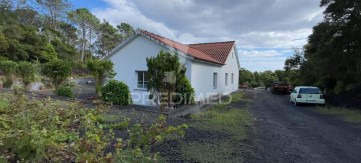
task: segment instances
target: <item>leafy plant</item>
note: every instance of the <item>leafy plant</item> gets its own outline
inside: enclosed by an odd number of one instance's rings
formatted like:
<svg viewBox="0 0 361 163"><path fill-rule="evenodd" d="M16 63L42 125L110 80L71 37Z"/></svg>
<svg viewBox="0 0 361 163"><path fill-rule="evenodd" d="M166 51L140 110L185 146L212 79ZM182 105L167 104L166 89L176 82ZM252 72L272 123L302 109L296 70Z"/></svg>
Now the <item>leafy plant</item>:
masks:
<svg viewBox="0 0 361 163"><path fill-rule="evenodd" d="M104 85L104 83L107 78L113 78L116 74L113 69L113 64L111 61L107 60L91 59L93 60L88 60L87 65L88 68L96 79L96 92L98 96L100 95L102 86Z"/></svg>
<svg viewBox="0 0 361 163"><path fill-rule="evenodd" d="M183 137L185 134L185 129L188 129L188 126L185 124L176 127L172 126L167 126L166 123L166 117L162 115L161 115L156 123L150 126L149 128L143 127L139 124L134 125L133 128L130 129L129 133L130 135L129 146L134 149L143 149L138 152L142 155L145 153L145 154L149 155L151 147L156 144L163 141L166 138L170 136L168 135L173 135Z"/></svg>
<svg viewBox="0 0 361 163"><path fill-rule="evenodd" d="M161 50L157 56L148 58L146 59L147 63L148 71L149 78L148 89L155 96L153 97L160 98L155 94L163 93L167 93L167 99L165 99L167 103L169 108L173 107L172 105L171 94L175 92L180 81L184 81L186 70L185 66L180 63L177 55ZM163 108L161 105L161 109L163 112ZM158 102L158 99L154 100Z"/></svg>
<svg viewBox="0 0 361 163"><path fill-rule="evenodd" d="M74 96L70 87L60 87L56 89L55 92L56 95L60 96L73 98Z"/></svg>
<svg viewBox="0 0 361 163"><path fill-rule="evenodd" d="M43 100L30 99L24 96L9 96L0 95L0 161L29 162L126 162L153 162L157 160L157 154L151 154L149 150L152 145L161 141L169 135L174 134L181 136L184 135L184 129L188 127L184 125L178 127L166 126L164 116L160 117L159 122L148 128L137 125L130 130L130 140L124 141L120 138L115 137L113 129L121 129L128 128L128 120L111 125L103 124L99 118L103 114L106 107L102 105L98 106L97 109L87 109L77 103L70 103L65 107L56 103L52 102L50 98Z"/></svg>
<svg viewBox="0 0 361 163"><path fill-rule="evenodd" d="M116 105L123 105L125 106L131 104L131 100L130 93L128 86L122 82L114 80L110 80L109 83L102 88L102 100L105 102L109 102Z"/></svg>
<svg viewBox="0 0 361 163"><path fill-rule="evenodd" d="M5 76L5 80L3 84L4 87L6 88L10 88L12 86L13 82L13 76L15 73L17 65L17 63L9 60L4 60L6 61L0 61L0 70Z"/></svg>
<svg viewBox="0 0 361 163"><path fill-rule="evenodd" d="M56 89L64 83L71 74L72 67L72 63L71 62L58 59L54 59L42 65L42 74L51 79L52 84L55 88Z"/></svg>
<svg viewBox="0 0 361 163"><path fill-rule="evenodd" d="M184 105L194 104L194 90L191 85L191 84L188 79L184 77L185 78L180 79L176 87L176 91L175 89L176 94L174 98L173 96L173 101L176 105L176 107L180 107Z"/></svg>
<svg viewBox="0 0 361 163"><path fill-rule="evenodd" d="M19 62L17 68L17 75L21 78L24 85L24 89L26 90L31 83L35 81L36 78L35 78L37 71L37 66L34 64L29 62L23 61L21 62Z"/></svg>

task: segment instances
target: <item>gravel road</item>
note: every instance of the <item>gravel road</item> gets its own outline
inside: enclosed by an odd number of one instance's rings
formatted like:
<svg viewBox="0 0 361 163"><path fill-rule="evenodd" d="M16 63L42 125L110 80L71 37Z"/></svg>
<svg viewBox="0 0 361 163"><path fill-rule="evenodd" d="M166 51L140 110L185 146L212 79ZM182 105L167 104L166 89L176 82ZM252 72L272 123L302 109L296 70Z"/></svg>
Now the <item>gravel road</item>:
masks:
<svg viewBox="0 0 361 163"><path fill-rule="evenodd" d="M301 106L297 107L290 104L288 95L274 95L267 91L257 90L246 90L247 94L253 96L254 102L249 108L254 117L254 129L250 136L252 148L254 152L253 156L247 158L246 162L326 162L328 163L333 162L338 163L343 162L361 162L361 130L360 125L351 124L343 121L335 117L320 114L314 111L315 106Z"/></svg>

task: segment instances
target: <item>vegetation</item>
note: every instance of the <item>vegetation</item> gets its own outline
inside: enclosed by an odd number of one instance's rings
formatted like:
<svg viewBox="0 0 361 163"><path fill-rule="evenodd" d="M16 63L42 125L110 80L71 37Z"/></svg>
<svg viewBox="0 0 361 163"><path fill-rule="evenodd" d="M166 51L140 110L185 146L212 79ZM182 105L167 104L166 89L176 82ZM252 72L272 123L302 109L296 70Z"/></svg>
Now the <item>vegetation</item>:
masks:
<svg viewBox="0 0 361 163"><path fill-rule="evenodd" d="M121 43L124 39L129 37L134 34L134 30L128 23L122 23L115 28L106 21L102 22L86 9L82 8L70 11L71 5L68 0L49 0L25 1L14 0L16 1L2 0L0 3L0 56L15 61L39 61L42 63L57 58L79 61L83 61L88 57L94 56L103 57L108 54L116 45Z"/></svg>
<svg viewBox="0 0 361 163"><path fill-rule="evenodd" d="M239 71L239 84L245 84L251 87L270 87L274 81L283 81L290 82L289 75L286 71L280 70L272 71L268 70L263 72L256 72L252 73L252 72L243 68Z"/></svg>
<svg viewBox="0 0 361 163"><path fill-rule="evenodd" d="M28 86L33 82L34 82L36 78L35 77L37 73L37 65L33 64L29 62L23 61L22 61L18 63L17 70L17 74L22 80L23 86L24 84L24 89L27 90Z"/></svg>
<svg viewBox="0 0 361 163"><path fill-rule="evenodd" d="M361 111L354 109L338 108L334 107L328 108L324 108L318 108L317 111L324 114L333 115L341 117L343 119L348 122L355 123L361 123Z"/></svg>
<svg viewBox="0 0 361 163"><path fill-rule="evenodd" d="M361 30L360 26L358 25L361 20L359 14L361 11L361 1L343 0L321 0L321 6L325 7L324 16L324 21L320 23L313 28L313 32L308 39L308 43L304 48L304 50L295 51L294 56L288 58L285 64L285 68L294 74L294 80L298 83L306 85L315 85L327 89L329 93L333 93L337 94L344 91L353 89L361 84L361 42L360 38ZM298 76L302 76L302 78L297 78Z"/></svg>
<svg viewBox="0 0 361 163"><path fill-rule="evenodd" d="M56 89L55 92L56 95L60 96L73 98L74 96L72 92L72 89L69 87L60 87Z"/></svg>
<svg viewBox="0 0 361 163"><path fill-rule="evenodd" d="M180 63L177 55L171 54L170 52L166 52L162 50L156 57L151 57L146 59L147 63L149 79L148 88L157 102L160 97L160 94L166 93L168 98L159 100L166 100L168 108L174 107L173 101L172 99L179 98L179 96L173 98L172 95L174 93L182 95L180 96L191 98L194 92L192 88L190 88L189 82L186 81L185 77L186 70L185 66ZM177 88L177 85L179 85L178 90L182 92L176 92ZM188 102L184 100L184 103L188 103ZM161 105L161 111L163 108Z"/></svg>
<svg viewBox="0 0 361 163"><path fill-rule="evenodd" d="M17 63L9 60L4 60L6 61L0 61L0 70L5 76L5 81L3 82L3 86L6 88L10 88L12 86L13 82L13 74L14 76L16 71L17 65Z"/></svg>
<svg viewBox="0 0 361 163"><path fill-rule="evenodd" d="M103 87L104 83L107 78L113 78L116 74L113 69L113 64L111 61L107 60L91 59L92 60L88 60L87 65L88 68L91 72L96 80L96 92L98 96L101 94L101 88Z"/></svg>
<svg viewBox="0 0 361 163"><path fill-rule="evenodd" d="M57 88L63 84L63 83L67 81L67 79L71 74L72 67L72 63L68 61L64 61L59 59L54 59L42 65L42 74L49 78L50 78L51 82L55 89L59 89Z"/></svg>
<svg viewBox="0 0 361 163"><path fill-rule="evenodd" d="M177 85L176 86L176 91L175 89L176 94L174 98L173 96L173 102L175 103L175 107L180 107L184 105L194 104L194 94L195 94L190 82L189 81L186 77L183 77L183 78L179 80Z"/></svg>
<svg viewBox="0 0 361 163"><path fill-rule="evenodd" d="M241 144L241 141L247 138L248 133L247 129L251 124L252 122L250 113L244 108L237 108L235 104L242 103L249 100L244 95L242 92L238 92L232 95L232 99L236 99L230 104L215 105L204 112L202 112L191 117L196 121L189 124L190 127L204 134L206 137L204 137L205 140L202 139L197 141L180 141L180 150L183 156L189 160L196 162L221 162L226 160L232 162L242 162L241 158L234 157L234 153L239 150L240 146L235 145L237 144ZM213 135L214 136L207 137L209 135Z"/></svg>
<svg viewBox="0 0 361 163"><path fill-rule="evenodd" d="M0 95L0 117L1 121L0 128L0 161L5 162L9 161L14 162L20 161L33 162L155 162L157 159L157 155L149 151L150 147L160 142L169 135L184 135L184 130L187 126L174 127L165 125L165 117L160 117L159 121L148 128L138 124L133 127L129 125L127 121L112 124L104 123L101 118L106 108L105 106L98 106L97 109L86 109L77 103L71 103L65 107L57 104L50 100L50 98L43 100L29 100L28 97L20 96L10 96ZM120 131L123 132L129 132L130 138L123 141L122 139L114 136L114 130Z"/></svg>
<svg viewBox="0 0 361 163"><path fill-rule="evenodd" d="M103 101L106 102L111 103L115 105L121 105L126 106L130 104L131 104L131 98L129 89L127 85L122 82L114 80L110 80L108 84L106 84L102 89L102 93L101 91L102 96L101 96Z"/></svg>

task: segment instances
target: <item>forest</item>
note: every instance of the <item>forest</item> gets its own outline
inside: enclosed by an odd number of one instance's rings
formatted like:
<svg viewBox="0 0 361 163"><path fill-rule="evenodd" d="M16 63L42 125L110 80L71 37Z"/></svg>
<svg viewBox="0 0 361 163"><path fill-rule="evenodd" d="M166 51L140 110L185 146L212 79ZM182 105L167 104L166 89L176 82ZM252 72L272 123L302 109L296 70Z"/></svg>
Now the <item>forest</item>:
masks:
<svg viewBox="0 0 361 163"><path fill-rule="evenodd" d="M0 60L11 60L17 62L21 61L38 62L42 63L47 62L56 58L77 63L81 63L92 57L100 58L107 55L121 42L134 33L133 27L126 23L122 23L114 27L106 20L100 20L86 8L72 9L71 3L66 0L0 0Z"/></svg>

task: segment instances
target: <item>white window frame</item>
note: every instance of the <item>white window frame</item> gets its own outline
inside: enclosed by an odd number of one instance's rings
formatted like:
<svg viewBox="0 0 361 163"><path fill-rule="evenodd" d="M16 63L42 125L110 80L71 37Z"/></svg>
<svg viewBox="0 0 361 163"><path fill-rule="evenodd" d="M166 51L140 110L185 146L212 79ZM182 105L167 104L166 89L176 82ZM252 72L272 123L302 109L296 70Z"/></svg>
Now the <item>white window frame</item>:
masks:
<svg viewBox="0 0 361 163"><path fill-rule="evenodd" d="M231 85L235 84L234 83L234 73L232 73L231 76Z"/></svg>
<svg viewBox="0 0 361 163"><path fill-rule="evenodd" d="M225 73L225 86L228 86L228 73Z"/></svg>
<svg viewBox="0 0 361 163"><path fill-rule="evenodd" d="M136 83L136 88L139 89L145 89L143 90L147 89L147 84L148 86L149 81L145 81L145 73L147 73L147 71L136 71L136 76L137 74L136 78L137 76ZM139 87L139 80L138 82L139 78L139 73L142 73L142 84L141 85L143 86Z"/></svg>
<svg viewBox="0 0 361 163"><path fill-rule="evenodd" d="M213 75L213 89L217 89L217 80L218 76L216 72L214 72Z"/></svg>

